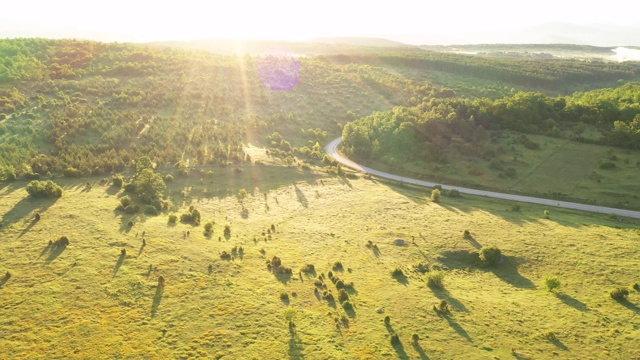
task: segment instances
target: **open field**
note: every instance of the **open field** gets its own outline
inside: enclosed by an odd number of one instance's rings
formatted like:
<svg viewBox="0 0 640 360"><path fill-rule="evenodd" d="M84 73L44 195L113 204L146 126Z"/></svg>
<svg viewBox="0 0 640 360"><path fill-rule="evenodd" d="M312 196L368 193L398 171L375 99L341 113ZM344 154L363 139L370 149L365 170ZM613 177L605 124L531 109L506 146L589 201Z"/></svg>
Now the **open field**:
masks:
<svg viewBox="0 0 640 360"><path fill-rule="evenodd" d="M0 231L0 271L10 271L13 276L0 282L0 352L3 358L72 358L85 359L134 358L377 359L381 358L464 359L505 358L534 359L546 358L639 359L640 351L630 344L640 343L640 294L632 289L627 301L617 302L608 297L611 290L638 282L640 222L556 209L545 220L542 207L524 204L519 212L510 211L512 203L468 197L442 199L440 204L431 202L426 191L349 177L330 177L323 173L275 166L254 166L239 172L231 168L213 168L215 177L192 175L169 184L169 191L178 215L192 205L202 213L202 222L215 221L213 234L205 237L202 226L167 224L167 216L128 215L115 211L121 191L101 184L99 177L60 181L66 192L57 201L27 199L23 182L4 184L0 191L3 225ZM336 301L335 307L314 294L316 275L327 274L338 260L344 268L332 272L346 283L354 282L348 296L355 309L347 311ZM504 254L504 264L492 269L478 267L472 253L482 246L497 245ZM265 261L277 255L293 274L276 275L268 270ZM425 279L438 268L445 270L444 289L430 289ZM553 294L541 284L546 275L558 275L563 285ZM46 242L64 235L71 241L66 248L49 249ZM452 314L440 316L431 308L442 299L447 300ZM229 260L220 259L223 251L230 253L235 245L244 249ZM393 330L400 336L401 345L392 346L388 337ZM337 287L327 278L324 283L337 299ZM425 275L413 270L420 263L430 266ZM299 273L307 263L315 265L315 272ZM406 277L391 277L392 270L401 268ZM244 188L250 195L241 203L237 195ZM406 247L392 244L395 238L407 239ZM159 275L167 279L164 288L157 288ZM224 237L222 228L229 224L232 236ZM420 335L419 345L411 345L412 334ZM469 240L461 236L466 228L473 234ZM368 240L377 245L378 251L366 247ZM32 220L36 211L42 216L38 222ZM387 327L382 320L387 314L391 320Z"/></svg>
<svg viewBox="0 0 640 360"><path fill-rule="evenodd" d="M516 141L518 133L507 133L494 144L499 154L491 160L500 161L503 168L512 168L516 170L515 177L501 176L501 171L491 168L491 162L451 154L446 165L416 161L392 167L381 162L371 161L362 162L367 166L376 169L433 181L451 181L464 186L510 191L537 196L571 200L605 206L640 209L640 186L637 180L640 161L640 152L627 149L615 149L604 146L574 142L569 140L533 135L526 135L530 140L540 145L540 149L531 150ZM616 166L608 170L601 168L601 163L612 162Z"/></svg>

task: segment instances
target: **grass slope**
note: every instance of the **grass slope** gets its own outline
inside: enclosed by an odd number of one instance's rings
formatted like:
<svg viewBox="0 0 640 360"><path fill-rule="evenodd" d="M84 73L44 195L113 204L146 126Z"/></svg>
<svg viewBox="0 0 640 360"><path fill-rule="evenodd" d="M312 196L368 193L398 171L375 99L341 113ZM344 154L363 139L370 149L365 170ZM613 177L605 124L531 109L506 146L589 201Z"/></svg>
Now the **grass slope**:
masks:
<svg viewBox="0 0 640 360"><path fill-rule="evenodd" d="M167 216L125 215L115 211L120 193L95 178L61 182L65 189L62 199L55 201L27 199L21 181L0 188L0 212L3 216L0 247L0 271L10 271L12 276L0 284L0 354L4 358L137 358L374 359L390 357L431 359L522 358L634 358L638 350L628 345L640 342L640 295L632 290L627 302L619 303L609 298L608 291L637 281L639 222L557 209L545 220L542 207L527 205L519 212L510 212L511 203L475 198L443 198L440 204L430 202L426 191L347 177L329 177L321 173L269 166L247 167L239 174L227 168L215 168L216 178L199 180L197 176L175 181L168 189L180 213L192 205L201 212L203 222L215 221L213 236L204 236L203 228L185 224L167 225ZM316 275L329 273L335 261L342 261L344 269L333 274L355 285L349 296L355 311L345 311L338 302L334 308L314 294L314 274L298 273L307 264L314 264ZM475 267L472 253L479 246L497 245L504 252L504 264L492 270ZM432 290L426 285L425 276L411 269L418 263L445 269L445 290ZM265 260L278 255L284 266L293 268L292 276L276 275L267 270ZM541 280L550 273L561 278L562 285L555 294L542 289ZM68 235L71 244L62 251L46 249L47 240ZM443 298L448 301L452 314L440 317L431 308ZM241 245L245 251L231 260L221 260L220 253ZM244 203L248 217L236 195L242 187L250 192ZM398 333L401 345L391 346L389 332ZM393 278L390 272L400 267L407 277ZM221 231L226 224L231 225L231 237L225 238ZM158 276L167 279L163 292L157 288ZM337 299L337 288L326 278L327 287ZM407 239L407 246L393 245L394 238ZM462 239L463 230L470 229L473 241ZM410 344L413 333L420 335L419 346ZM378 245L378 253L365 246L369 240ZM31 221L37 211L43 216L38 222ZM382 321L387 314L392 319L388 327ZM289 301L282 301L280 293L287 293ZM129 220L136 222L130 230L126 225ZM265 233L273 223L276 232ZM147 245L142 246L142 231Z"/></svg>

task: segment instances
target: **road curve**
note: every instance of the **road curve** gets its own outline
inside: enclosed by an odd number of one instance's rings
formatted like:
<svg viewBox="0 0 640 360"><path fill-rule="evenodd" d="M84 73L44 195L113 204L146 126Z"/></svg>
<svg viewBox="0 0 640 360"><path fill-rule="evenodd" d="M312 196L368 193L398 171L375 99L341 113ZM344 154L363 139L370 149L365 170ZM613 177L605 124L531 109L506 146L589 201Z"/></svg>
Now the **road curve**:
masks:
<svg viewBox="0 0 640 360"><path fill-rule="evenodd" d="M369 168L356 163L344 157L338 153L337 148L343 139L339 137L330 142L325 148L326 153L342 164L353 169L380 177L420 186L430 187L441 185L444 190L456 189L461 193L495 198L557 207L614 215L640 219L640 211L636 211L606 207L562 201L518 195L488 191L474 189L440 184L396 175Z"/></svg>

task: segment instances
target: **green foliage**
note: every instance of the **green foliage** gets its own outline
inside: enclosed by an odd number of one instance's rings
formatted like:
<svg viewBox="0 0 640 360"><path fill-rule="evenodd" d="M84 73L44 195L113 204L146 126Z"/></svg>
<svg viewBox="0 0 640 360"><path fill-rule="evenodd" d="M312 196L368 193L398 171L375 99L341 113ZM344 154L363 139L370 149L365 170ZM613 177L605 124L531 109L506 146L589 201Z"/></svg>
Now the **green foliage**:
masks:
<svg viewBox="0 0 640 360"><path fill-rule="evenodd" d="M201 220L201 216L199 211L195 208L191 207L188 212L183 213L180 217L180 221L184 223L192 223L196 225L199 225Z"/></svg>
<svg viewBox="0 0 640 360"><path fill-rule="evenodd" d="M124 177L121 175L116 175L112 177L112 185L119 188L123 186L124 182Z"/></svg>
<svg viewBox="0 0 640 360"><path fill-rule="evenodd" d="M446 192L446 194L447 196L457 198L455 197L460 197L460 193L459 190L455 189L451 189Z"/></svg>
<svg viewBox="0 0 640 360"><path fill-rule="evenodd" d="M177 221L177 215L175 214L170 214L168 217L168 223L173 224L175 224Z"/></svg>
<svg viewBox="0 0 640 360"><path fill-rule="evenodd" d="M616 300L622 300L626 298L629 294L629 290L623 287L618 287L610 292L611 299L612 298Z"/></svg>
<svg viewBox="0 0 640 360"><path fill-rule="evenodd" d="M136 194L146 203L149 203L157 198L161 197L163 191L165 190L166 186L161 176L149 168L146 168L139 173L134 181Z"/></svg>
<svg viewBox="0 0 640 360"><path fill-rule="evenodd" d="M227 237L231 236L231 229L230 225L225 225L223 232L224 236Z"/></svg>
<svg viewBox="0 0 640 360"><path fill-rule="evenodd" d="M479 255L480 261L486 266L495 266L499 264L502 258L502 254L499 248L495 246L485 246L481 248Z"/></svg>
<svg viewBox="0 0 640 360"><path fill-rule="evenodd" d="M561 283L558 277L554 276L548 276L544 278L544 283L548 291L552 291L557 288L560 287Z"/></svg>
<svg viewBox="0 0 640 360"><path fill-rule="evenodd" d="M123 207L124 208L128 207L131 203L132 205L132 200L130 196L128 195L126 195L120 198L120 202Z"/></svg>
<svg viewBox="0 0 640 360"><path fill-rule="evenodd" d="M213 229L213 223L211 222L207 222L204 226L204 230L205 234L209 234L212 233Z"/></svg>
<svg viewBox="0 0 640 360"><path fill-rule="evenodd" d="M26 190L31 197L57 198L61 197L63 191L61 187L55 183L50 180L45 181L33 180L27 185Z"/></svg>
<svg viewBox="0 0 640 360"><path fill-rule="evenodd" d="M432 288L436 288L439 289L444 287L444 283L443 281L445 276L444 272L440 271L434 271L429 273L428 273L426 277L427 285Z"/></svg>
<svg viewBox="0 0 640 360"><path fill-rule="evenodd" d="M430 197L433 202L439 202L441 197L441 190L437 189L433 189L431 193L431 197Z"/></svg>

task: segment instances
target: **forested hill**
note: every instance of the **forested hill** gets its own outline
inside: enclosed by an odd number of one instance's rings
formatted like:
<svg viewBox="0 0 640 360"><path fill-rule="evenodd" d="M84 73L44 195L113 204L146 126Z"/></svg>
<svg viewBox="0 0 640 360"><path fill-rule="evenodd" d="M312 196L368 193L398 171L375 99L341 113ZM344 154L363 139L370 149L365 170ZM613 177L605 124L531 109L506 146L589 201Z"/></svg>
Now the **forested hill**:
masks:
<svg viewBox="0 0 640 360"><path fill-rule="evenodd" d="M490 134L488 130L509 130L527 134L538 134L556 137L564 137L579 141L586 141L624 148L640 148L640 83L629 83L620 87L576 93L570 96L549 97L541 93L523 92L495 100L485 98L472 100L453 97L449 98L429 99L414 107L397 107L390 111L376 113L346 125L343 132L343 148L347 154L362 159L376 158L415 159L445 163L447 154L460 153L467 156L490 159L496 154L488 138L499 133ZM582 136L588 127L600 134L597 138L587 139ZM535 148L537 144L524 141L526 146Z"/></svg>
<svg viewBox="0 0 640 360"><path fill-rule="evenodd" d="M333 134L340 133L341 124L367 114L427 96L434 89L380 68L332 63L311 58L226 56L203 52L153 48L139 45L63 40L18 39L0 41L0 165L5 173L23 175L33 173L101 174L123 169L142 155L150 156L158 165L178 163L201 164L237 162L246 161L242 143L264 140L267 134L277 131L306 144L302 130L321 128Z"/></svg>
<svg viewBox="0 0 640 360"><path fill-rule="evenodd" d="M547 60L498 58L449 53L429 52L401 52L378 54L346 55L328 55L321 57L331 62L363 64L378 66L394 67L400 69L412 69L425 72L432 71L438 71L493 80L529 88L537 88L543 90L560 90L582 84L599 83L605 84L621 80L629 81L634 80L640 80L640 63L636 62L617 63L598 61L581 61L569 59L551 59Z"/></svg>
<svg viewBox="0 0 640 360"><path fill-rule="evenodd" d="M580 84L593 89L607 83L638 79L638 63L610 63L563 60L547 61L500 59L420 51L389 52L387 48L378 48L378 53L351 53L339 55L293 57L279 56L222 55L204 51L161 48L140 45L67 40L15 39L0 41L0 179L49 173L76 176L111 173L133 165L138 157L147 156L158 165L175 166L240 163L249 161L243 149L247 143L270 144L277 138L290 157L292 147L313 146L341 133L343 124L376 112L387 111L397 106L411 107L461 95L440 86L449 86L449 75L457 89L474 88L470 93L484 93L479 87L496 85L491 91L494 99L511 93L510 85L520 84L520 88L560 88ZM431 74L439 74L439 85L429 82ZM584 110L581 116L588 117L601 110ZM636 126L623 120L619 128ZM505 125L499 116L492 124ZM470 83L480 78L485 79L480 85ZM361 46L348 51L361 51Z"/></svg>

